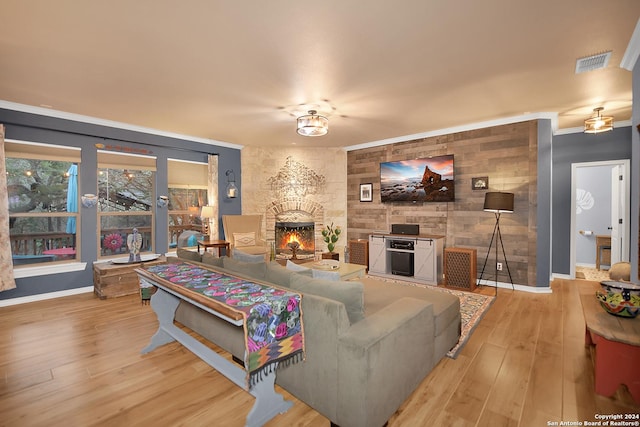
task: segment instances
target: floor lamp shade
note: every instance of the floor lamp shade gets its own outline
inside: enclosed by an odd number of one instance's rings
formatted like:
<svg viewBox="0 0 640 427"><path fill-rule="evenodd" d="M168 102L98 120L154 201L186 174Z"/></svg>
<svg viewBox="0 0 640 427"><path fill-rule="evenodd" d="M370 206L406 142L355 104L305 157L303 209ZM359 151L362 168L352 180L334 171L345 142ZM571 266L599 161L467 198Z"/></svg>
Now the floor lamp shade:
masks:
<svg viewBox="0 0 640 427"><path fill-rule="evenodd" d="M488 192L485 194L484 207L484 211L503 213L513 213L514 209L514 194L505 192Z"/></svg>

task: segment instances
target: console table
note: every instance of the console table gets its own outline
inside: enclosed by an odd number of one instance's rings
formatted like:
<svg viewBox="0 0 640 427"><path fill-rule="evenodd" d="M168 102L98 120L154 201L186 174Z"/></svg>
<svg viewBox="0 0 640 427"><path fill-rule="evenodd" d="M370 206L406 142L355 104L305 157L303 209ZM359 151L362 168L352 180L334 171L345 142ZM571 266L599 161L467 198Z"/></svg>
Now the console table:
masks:
<svg viewBox="0 0 640 427"><path fill-rule="evenodd" d="M443 257L444 235L412 235L379 233L369 235L369 274L382 277L397 278L402 276L409 277L416 282L433 285L441 284L443 280ZM413 268L406 270L393 265L398 263L403 264L410 263Z"/></svg>
<svg viewBox="0 0 640 427"><path fill-rule="evenodd" d="M191 304L227 322L236 327L239 334L243 334L246 321L245 316L238 310L224 303L195 292L190 292L175 284L144 269L135 269L141 282L156 287L157 291L151 298L151 305L157 316L159 324L158 330L153 336L148 346L141 350L143 354L149 353L158 347L174 341L179 342L201 359L238 386L246 390L255 398L255 403L247 416L245 427L261 426L278 414L286 412L294 403L284 400L283 396L275 391L276 370L279 362L275 361L270 365L271 370L261 372L259 380L255 382L247 389L248 371L226 359L215 351L175 325L174 320L176 310L181 301Z"/></svg>
<svg viewBox="0 0 640 427"><path fill-rule="evenodd" d="M585 336L585 345L590 346L595 370L595 392L600 395L612 396L621 384L625 384L636 403L640 404L640 355L640 317L636 319L616 317L606 312L600 305L594 293L580 295L586 325Z"/></svg>

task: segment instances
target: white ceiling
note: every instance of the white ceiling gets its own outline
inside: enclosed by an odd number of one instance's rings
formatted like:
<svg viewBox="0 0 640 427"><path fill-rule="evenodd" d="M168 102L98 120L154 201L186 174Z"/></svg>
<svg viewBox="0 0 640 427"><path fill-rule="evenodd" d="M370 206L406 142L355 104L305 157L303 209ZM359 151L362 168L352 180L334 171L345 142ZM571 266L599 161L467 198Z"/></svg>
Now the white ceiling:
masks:
<svg viewBox="0 0 640 427"><path fill-rule="evenodd" d="M640 13L639 0L482 0L329 0L320 2L223 0L123 0L101 1L73 0L3 0L0 40L0 100L241 145L350 146L517 116L551 112L561 129L578 127L600 105L619 122L631 119L631 72L619 66L629 46L632 66L638 54L630 44ZM295 110L303 111L312 105L330 118L329 135L308 139L295 134ZM611 60L605 69L575 75L575 59L612 50Z"/></svg>

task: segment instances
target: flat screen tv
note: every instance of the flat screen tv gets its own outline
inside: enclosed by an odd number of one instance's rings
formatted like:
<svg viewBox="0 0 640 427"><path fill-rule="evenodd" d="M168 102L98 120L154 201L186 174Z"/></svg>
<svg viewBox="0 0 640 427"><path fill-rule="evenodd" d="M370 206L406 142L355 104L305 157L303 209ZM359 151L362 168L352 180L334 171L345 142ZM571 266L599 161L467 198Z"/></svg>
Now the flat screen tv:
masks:
<svg viewBox="0 0 640 427"><path fill-rule="evenodd" d="M380 163L380 193L382 202L452 202L455 198L454 173L454 155L443 155L432 157L400 161L384 162Z"/></svg>

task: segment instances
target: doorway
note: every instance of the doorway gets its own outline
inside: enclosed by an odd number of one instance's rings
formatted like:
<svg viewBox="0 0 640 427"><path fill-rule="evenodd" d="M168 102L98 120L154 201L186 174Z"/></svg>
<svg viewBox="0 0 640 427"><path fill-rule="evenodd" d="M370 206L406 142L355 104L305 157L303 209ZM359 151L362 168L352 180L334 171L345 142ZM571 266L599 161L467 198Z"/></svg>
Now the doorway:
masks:
<svg viewBox="0 0 640 427"><path fill-rule="evenodd" d="M630 189L629 182L630 164L629 159L619 160L579 163L572 164L571 183L571 234L570 257L570 275L573 280L576 276L576 265L595 266L597 236L604 237L609 236L611 240L611 247L604 252L600 252L600 259L606 258L608 267L616 262L629 260L629 207Z"/></svg>

